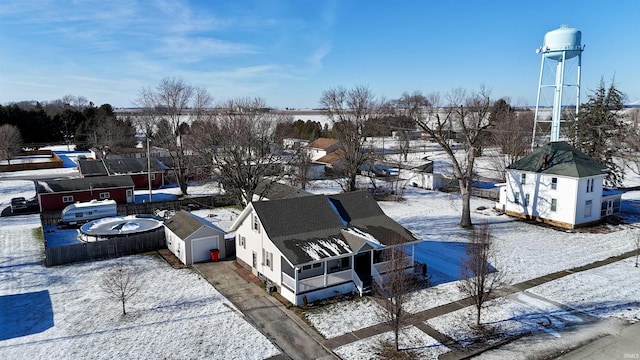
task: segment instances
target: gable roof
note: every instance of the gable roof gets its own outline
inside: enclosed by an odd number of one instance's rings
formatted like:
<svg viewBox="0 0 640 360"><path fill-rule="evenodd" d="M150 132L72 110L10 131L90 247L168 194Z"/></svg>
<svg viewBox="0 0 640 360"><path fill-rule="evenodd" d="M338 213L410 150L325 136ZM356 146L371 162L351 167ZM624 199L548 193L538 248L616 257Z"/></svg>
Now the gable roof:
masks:
<svg viewBox="0 0 640 360"><path fill-rule="evenodd" d="M250 205L255 210L266 233L285 258L294 265L355 252L362 248L365 243L370 243L371 247L393 245L419 241L414 235L395 221L387 217L369 193L365 191L359 191L334 195L319 195L262 202L254 202Z"/></svg>
<svg viewBox="0 0 640 360"><path fill-rule="evenodd" d="M316 148L325 150L330 148L338 143L338 139L326 138L318 138L307 145L307 147L312 148Z"/></svg>
<svg viewBox="0 0 640 360"><path fill-rule="evenodd" d="M218 230L224 234L224 231L203 219L184 210L180 210L172 217L164 222L164 225L168 228L175 234L183 240L204 226Z"/></svg>
<svg viewBox="0 0 640 360"><path fill-rule="evenodd" d="M261 195L264 199L274 200L278 199L300 197L313 195L305 190L300 189L296 187L269 180L259 182L253 194Z"/></svg>
<svg viewBox="0 0 640 360"><path fill-rule="evenodd" d="M92 190L90 189L96 190L112 188L133 188L134 184L130 176L124 175L126 176L101 176L85 178L65 179L46 179L36 180L36 193L53 193L73 191Z"/></svg>
<svg viewBox="0 0 640 360"><path fill-rule="evenodd" d="M78 166L80 173L84 176L107 176L108 174L107 170L102 160L96 160L78 159Z"/></svg>
<svg viewBox="0 0 640 360"><path fill-rule="evenodd" d="M104 159L103 161L106 168L111 175L116 174L131 174L146 173L148 169L147 159L131 158L119 158L117 159ZM162 172L163 170L155 159L151 159L150 164L152 172Z"/></svg>
<svg viewBox="0 0 640 360"><path fill-rule="evenodd" d="M530 154L515 162L508 166L507 169L547 174L551 174L577 178L601 175L606 175L607 168L589 156L565 142L553 142L536 149Z"/></svg>
<svg viewBox="0 0 640 360"><path fill-rule="evenodd" d="M341 160L344 158L345 152L343 149L337 149L333 151L318 159L314 161L315 163L332 164L336 163L336 162Z"/></svg>

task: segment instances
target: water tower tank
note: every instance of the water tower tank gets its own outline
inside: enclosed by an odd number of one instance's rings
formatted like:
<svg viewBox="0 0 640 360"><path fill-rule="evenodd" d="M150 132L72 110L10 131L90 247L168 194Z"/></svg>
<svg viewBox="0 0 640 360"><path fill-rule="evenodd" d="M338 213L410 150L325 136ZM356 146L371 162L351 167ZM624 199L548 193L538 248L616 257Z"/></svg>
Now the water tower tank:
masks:
<svg viewBox="0 0 640 360"><path fill-rule="evenodd" d="M569 59L579 55L582 49L581 44L581 32L575 28L571 28L566 25L562 25L560 28L547 32L544 37L544 43L541 49L540 49L544 57L556 60L561 60L563 56L563 52L565 52L565 59Z"/></svg>

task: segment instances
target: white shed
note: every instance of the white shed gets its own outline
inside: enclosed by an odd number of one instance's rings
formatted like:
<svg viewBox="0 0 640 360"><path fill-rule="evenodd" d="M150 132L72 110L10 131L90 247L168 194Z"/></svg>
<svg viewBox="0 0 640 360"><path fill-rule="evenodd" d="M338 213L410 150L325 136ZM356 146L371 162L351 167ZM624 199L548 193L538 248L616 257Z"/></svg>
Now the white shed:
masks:
<svg viewBox="0 0 640 360"><path fill-rule="evenodd" d="M225 232L211 223L201 218L186 211L180 211L164 222L167 247L173 253L186 265L190 265L194 263L207 261L211 261L211 250L218 250L218 258L224 258L227 256L224 236Z"/></svg>

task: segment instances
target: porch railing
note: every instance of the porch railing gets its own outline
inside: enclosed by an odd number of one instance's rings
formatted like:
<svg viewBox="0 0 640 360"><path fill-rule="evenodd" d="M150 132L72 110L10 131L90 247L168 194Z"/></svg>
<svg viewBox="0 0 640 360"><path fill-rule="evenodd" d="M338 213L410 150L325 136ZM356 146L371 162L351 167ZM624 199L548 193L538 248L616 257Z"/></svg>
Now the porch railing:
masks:
<svg viewBox="0 0 640 360"><path fill-rule="evenodd" d="M353 280L352 272L351 268L343 271L302 279L298 279L297 293L307 292L312 290L319 289ZM296 291L295 279L284 273L282 275L282 280L283 284L292 290Z"/></svg>

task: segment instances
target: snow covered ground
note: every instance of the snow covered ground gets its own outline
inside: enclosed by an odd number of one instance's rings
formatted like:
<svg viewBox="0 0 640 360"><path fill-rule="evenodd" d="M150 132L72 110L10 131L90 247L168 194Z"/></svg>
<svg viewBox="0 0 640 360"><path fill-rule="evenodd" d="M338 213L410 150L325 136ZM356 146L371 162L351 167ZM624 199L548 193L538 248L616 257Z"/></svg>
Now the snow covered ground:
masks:
<svg viewBox="0 0 640 360"><path fill-rule="evenodd" d="M0 299L9 299L15 295L30 296L36 302L31 304L53 321L41 323L37 321L22 329L24 336L0 337L0 352L16 356L27 353L48 354L54 348L53 358L64 353L107 358L126 353L134 358L149 354L161 356L168 352L154 349L168 348L177 357L198 358L213 354L238 358L265 358L277 352L264 337L248 325L226 300L205 282L187 270L173 270L153 256L137 256L126 259L153 271L144 271L145 282L152 285L145 295L131 302L131 317L120 318L117 304L101 297L95 281L106 266L118 260L45 268L40 265L43 250L30 231L38 227L37 216L0 217L1 266ZM633 266L633 258L595 269L570 275L498 301L483 313L483 322L512 335L533 332L526 342L510 344L492 353L502 357L512 357L524 348L530 353L551 347L569 347L577 328L584 336L596 336L603 331L592 331L595 319L640 320L640 269ZM567 231L526 223L495 213L491 200L472 199L472 218L475 223L488 221L498 249L498 262L493 265L515 283L600 260L632 250L634 239L640 231L640 192L634 191L623 194L623 210L636 213L625 215L626 225L601 227L599 232ZM426 241L416 248L416 260L428 263L433 287L415 292L407 305L407 312L416 313L461 299L457 286L459 264L468 240L469 232L458 227L461 206L459 195L406 187L402 202L381 202L380 206L387 214ZM330 305L307 313L307 320L327 339L379 323L380 307L373 301L359 299ZM428 324L464 343L472 341L478 334L469 325L473 320L473 309L467 308L429 320ZM449 350L414 327L409 327L401 337L402 347L417 349L422 358L433 358ZM11 197L34 195L33 182L12 179L6 173L0 175L0 208L8 206ZM389 333L339 347L336 353L347 359L370 358L380 338L391 338ZM238 214L232 208L219 212L200 210L195 213L227 229ZM342 190L335 181L319 181L310 184L307 190L314 193L336 193ZM418 164L425 155L436 161L436 169L447 169L447 162L440 152L410 153L410 160ZM192 194L208 194L219 191L215 185L189 188ZM220 353L219 338L229 339L221 347L231 352ZM69 168L52 171L53 176L63 175ZM640 183L639 177L630 177L628 184ZM98 344L98 348L81 347L82 343ZM197 292L182 286L187 280ZM190 347L198 350L188 353L178 352ZM162 189L168 195L179 189ZM569 312L567 308L579 310L577 314ZM166 308L180 313L167 314ZM131 342L121 340L131 336ZM136 352L139 348L150 353Z"/></svg>
<svg viewBox="0 0 640 360"><path fill-rule="evenodd" d="M48 268L42 265L44 253L42 243L32 232L40 226L39 215L0 217L0 352L2 359L71 359L109 359L120 358L143 359L154 358L199 359L222 358L249 359L263 359L280 353L269 340L245 320L242 314L207 282L190 269L175 270L162 259L152 255L142 255L104 261L88 262ZM99 287L101 276L109 267L122 261L136 267L142 283L141 291L127 303L127 315L122 317L120 304L107 297ZM6 206L16 194L28 195L32 181L0 181L0 206Z"/></svg>

